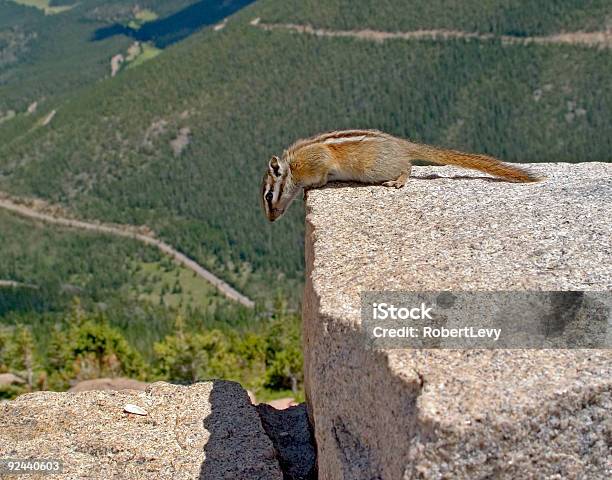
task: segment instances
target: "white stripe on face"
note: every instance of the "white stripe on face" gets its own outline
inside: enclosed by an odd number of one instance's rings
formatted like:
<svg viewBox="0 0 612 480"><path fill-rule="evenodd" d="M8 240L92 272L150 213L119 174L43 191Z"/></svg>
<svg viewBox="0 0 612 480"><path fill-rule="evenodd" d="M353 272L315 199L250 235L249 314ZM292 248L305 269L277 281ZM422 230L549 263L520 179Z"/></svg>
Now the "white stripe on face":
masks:
<svg viewBox="0 0 612 480"><path fill-rule="evenodd" d="M284 169L282 165L278 168L278 176L274 175L271 170L268 171L264 189L263 192L263 199L267 211L271 211L272 209L277 207L283 193L283 185L286 181L286 175L284 175ZM269 204L266 197L270 193L272 193L272 198Z"/></svg>
<svg viewBox="0 0 612 480"><path fill-rule="evenodd" d="M273 205L276 205L279 200L279 198L282 182L283 184L282 174L281 172L281 177L275 178L274 188L273 193Z"/></svg>

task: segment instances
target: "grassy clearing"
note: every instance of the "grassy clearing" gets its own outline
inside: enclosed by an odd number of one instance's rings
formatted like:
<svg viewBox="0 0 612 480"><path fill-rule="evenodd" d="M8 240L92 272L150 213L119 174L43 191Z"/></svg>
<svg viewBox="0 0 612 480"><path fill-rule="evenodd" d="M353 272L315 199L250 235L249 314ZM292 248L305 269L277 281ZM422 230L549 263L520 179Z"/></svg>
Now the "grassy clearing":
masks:
<svg viewBox="0 0 612 480"><path fill-rule="evenodd" d="M304 394L303 390L298 391L297 396L290 389L280 390L274 390L267 388L263 388L258 390L256 394L256 400L260 403L264 402L268 402L285 398L292 398L298 403L304 402L305 400Z"/></svg>
<svg viewBox="0 0 612 480"><path fill-rule="evenodd" d="M143 24L156 20L158 16L155 12L149 9L143 9L137 11L134 16L134 19L130 20L127 26L133 30L137 30L141 28Z"/></svg>
<svg viewBox="0 0 612 480"><path fill-rule="evenodd" d="M163 51L155 47L152 43L147 42L145 43L140 43L138 47L140 52L134 56L132 60L130 60L126 68L131 68L136 67L153 58L159 55Z"/></svg>
<svg viewBox="0 0 612 480"><path fill-rule="evenodd" d="M190 270L164 259L160 262L144 262L135 264L134 268L136 288L135 292L140 300L144 300L156 305L163 305L173 308L178 308L184 311L191 309L207 310L218 305L219 301L223 301L214 287Z"/></svg>
<svg viewBox="0 0 612 480"><path fill-rule="evenodd" d="M45 13L45 15L52 15L61 13L69 10L76 6L76 3L72 5L56 6L50 6L50 0L13 0L15 3L26 6L33 7L37 8Z"/></svg>
<svg viewBox="0 0 612 480"><path fill-rule="evenodd" d="M148 9L142 9L144 10L140 10L135 14L135 18L143 22L153 21L157 19L158 15L153 11Z"/></svg>

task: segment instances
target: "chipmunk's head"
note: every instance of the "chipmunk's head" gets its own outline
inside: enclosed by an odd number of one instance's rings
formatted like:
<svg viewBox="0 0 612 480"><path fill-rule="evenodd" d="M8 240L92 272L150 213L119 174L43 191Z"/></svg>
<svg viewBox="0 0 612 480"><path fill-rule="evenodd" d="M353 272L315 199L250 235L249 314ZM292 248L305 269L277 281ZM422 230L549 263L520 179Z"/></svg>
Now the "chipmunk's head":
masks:
<svg viewBox="0 0 612 480"><path fill-rule="evenodd" d="M262 181L261 192L262 205L266 216L269 221L273 222L282 216L299 191L299 186L294 183L292 177L289 162L274 155L270 160Z"/></svg>

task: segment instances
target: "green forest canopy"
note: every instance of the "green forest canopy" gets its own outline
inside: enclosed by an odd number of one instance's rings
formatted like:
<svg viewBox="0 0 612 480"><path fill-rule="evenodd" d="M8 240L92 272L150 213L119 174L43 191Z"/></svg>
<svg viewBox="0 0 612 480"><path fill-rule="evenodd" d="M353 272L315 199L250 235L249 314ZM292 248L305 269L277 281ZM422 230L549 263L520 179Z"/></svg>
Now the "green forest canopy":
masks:
<svg viewBox="0 0 612 480"><path fill-rule="evenodd" d="M294 23L341 29L413 30L438 28L521 36L602 30L611 14L609 2L566 0L553 2L473 0L449 2L418 0L413 2L332 0L328 2L260 0L233 15L222 30L205 29L165 48L159 56L110 78L110 57L125 52L135 39L121 33L96 41L91 36L101 28L130 24L134 17L134 2L85 0L68 11L51 16L10 2L0 2L0 119L11 109L15 116L0 123L0 191L40 198L59 204L81 218L150 226L160 237L262 303L270 304L280 290L293 306L299 304L303 272L303 209L298 203L279 224L269 225L259 209L259 184L266 161L296 139L326 130L345 128L376 128L418 141L491 154L512 162L609 161L612 144L611 50L572 45L505 45L495 39L485 42L462 39L371 42L352 38L324 38L278 30L268 32L249 24L256 17L267 23ZM75 290L93 316L106 304L105 317L154 370L154 345L175 332L175 313L180 310L194 330L253 324L257 319L226 304L203 286L197 305L188 306L191 284L158 253L127 242L51 230L0 213L2 279L33 283L41 287L34 292L0 290L2 324L27 324L36 339L50 325L66 317ZM138 1L139 7L155 13L161 21L195 2ZM38 109L29 115L24 109L37 100ZM47 126L42 122L53 110L56 114ZM173 147L182 134L183 149Z"/></svg>

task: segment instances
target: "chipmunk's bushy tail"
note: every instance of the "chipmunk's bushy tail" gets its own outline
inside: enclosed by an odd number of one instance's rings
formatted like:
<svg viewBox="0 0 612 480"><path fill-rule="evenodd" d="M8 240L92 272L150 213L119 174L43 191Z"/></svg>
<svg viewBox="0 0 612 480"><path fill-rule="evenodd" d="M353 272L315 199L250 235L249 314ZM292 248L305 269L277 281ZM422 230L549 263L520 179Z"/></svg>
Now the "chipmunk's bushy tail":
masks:
<svg viewBox="0 0 612 480"><path fill-rule="evenodd" d="M408 142L408 152L412 159L420 159L439 164L448 165L453 165L465 168L478 170L504 179L513 182L536 182L542 180L523 169L510 164L504 163L497 159L486 155L476 154L471 154L453 150L448 150L430 146Z"/></svg>

